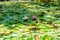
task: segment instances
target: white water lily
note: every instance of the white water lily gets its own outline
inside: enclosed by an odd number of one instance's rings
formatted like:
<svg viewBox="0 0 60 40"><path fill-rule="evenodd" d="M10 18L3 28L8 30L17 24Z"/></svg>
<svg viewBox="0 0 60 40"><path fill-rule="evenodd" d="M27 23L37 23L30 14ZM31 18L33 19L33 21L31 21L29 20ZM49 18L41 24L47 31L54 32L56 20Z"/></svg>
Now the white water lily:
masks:
<svg viewBox="0 0 60 40"><path fill-rule="evenodd" d="M4 30L2 29L0 29L0 34L3 34L4 32Z"/></svg>
<svg viewBox="0 0 60 40"><path fill-rule="evenodd" d="M4 25L5 24L0 24L0 27L3 27Z"/></svg>
<svg viewBox="0 0 60 40"><path fill-rule="evenodd" d="M3 40L3 38L0 38L0 40Z"/></svg>
<svg viewBox="0 0 60 40"><path fill-rule="evenodd" d="M1 34L5 33L3 32L4 31L0 32L0 34Z"/></svg>
<svg viewBox="0 0 60 40"><path fill-rule="evenodd" d="M20 31L24 31L24 29L19 29Z"/></svg>
<svg viewBox="0 0 60 40"><path fill-rule="evenodd" d="M17 34L13 34L10 36L16 37L19 35Z"/></svg>
<svg viewBox="0 0 60 40"><path fill-rule="evenodd" d="M12 27L15 27L17 25L13 24Z"/></svg>
<svg viewBox="0 0 60 40"><path fill-rule="evenodd" d="M4 36L4 38L10 38L10 36Z"/></svg>

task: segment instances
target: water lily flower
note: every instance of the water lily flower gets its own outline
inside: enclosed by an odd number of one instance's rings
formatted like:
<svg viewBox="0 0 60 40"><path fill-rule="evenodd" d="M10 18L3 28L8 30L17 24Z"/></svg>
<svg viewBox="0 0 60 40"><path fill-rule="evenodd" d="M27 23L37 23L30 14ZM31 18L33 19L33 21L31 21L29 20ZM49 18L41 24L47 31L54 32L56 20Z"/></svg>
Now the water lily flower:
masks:
<svg viewBox="0 0 60 40"><path fill-rule="evenodd" d="M10 36L16 37L19 35L17 34L13 34Z"/></svg>
<svg viewBox="0 0 60 40"><path fill-rule="evenodd" d="M37 18L34 14L32 17L33 19L37 19Z"/></svg>
<svg viewBox="0 0 60 40"><path fill-rule="evenodd" d="M17 25L13 24L12 27L15 27Z"/></svg>
<svg viewBox="0 0 60 40"><path fill-rule="evenodd" d="M3 38L0 38L0 40L3 40Z"/></svg>
<svg viewBox="0 0 60 40"><path fill-rule="evenodd" d="M24 18L24 20L28 20L28 16L24 16L23 20Z"/></svg>
<svg viewBox="0 0 60 40"><path fill-rule="evenodd" d="M4 36L4 38L10 38L10 36Z"/></svg>

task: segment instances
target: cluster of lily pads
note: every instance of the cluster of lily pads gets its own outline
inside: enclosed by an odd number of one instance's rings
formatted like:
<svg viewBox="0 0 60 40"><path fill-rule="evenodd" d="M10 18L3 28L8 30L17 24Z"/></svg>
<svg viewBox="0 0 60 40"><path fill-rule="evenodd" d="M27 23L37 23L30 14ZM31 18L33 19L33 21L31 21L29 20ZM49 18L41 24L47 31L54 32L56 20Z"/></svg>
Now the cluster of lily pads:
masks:
<svg viewBox="0 0 60 40"><path fill-rule="evenodd" d="M24 34L26 33L26 30L27 32L31 32L31 30L28 29L33 28L35 26L34 24L36 24L38 28L44 28L40 30L45 33L45 32L48 32L49 31L49 34L52 30L50 31L50 30L47 30L49 28L53 27L53 25L50 24L54 24L57 25L58 27L60 26L60 8L58 6L53 7L53 6L45 7L46 6L39 5L34 3L20 3L20 2L2 2L0 3L0 36L1 38L7 38L6 40L9 40L10 38L12 38L11 40L15 40L15 36L17 36L17 34L13 34L15 32L19 34L19 37L17 37L17 40L21 40L22 39L22 40L25 40L24 38L26 37L22 35L22 36L20 35L22 33L25 32ZM48 36L46 35L46 36L44 36L42 39L40 38L41 40L53 40L53 38L51 36ZM33 40L34 39L29 37L29 39L27 38L27 40ZM56 29L53 30L53 32L55 32L55 35L57 32L55 31ZM25 24L24 26L23 24ZM22 30L23 32L21 32ZM34 32L33 32L34 35ZM3 40L3 39L0 39ZM40 32L40 33L42 33ZM8 37L8 36L10 36ZM50 37L48 38L48 37ZM54 40L56 40L54 39ZM26 25L27 24L27 25ZM60 30L60 29L59 29ZM14 36L14 37L13 37ZM21 37L20 36L21 36ZM31 36L32 37L32 36ZM47 37L46 36L47 36ZM51 39L52 38L52 39ZM5 40L5 39L4 39ZM58 39L57 39L58 40Z"/></svg>
<svg viewBox="0 0 60 40"><path fill-rule="evenodd" d="M59 22L60 18L59 14L60 15L57 11L57 13L53 13L57 10L58 10L58 8L54 8L52 7L51 9L51 7L47 9L47 8L39 5L31 4L25 4L17 2L13 2L15 3L7 3L9 4L5 3L0 3L0 9L1 7L0 12L1 12L0 15L0 23L6 23L10 24L17 23L23 23L21 24L27 23L25 22L29 23L33 23L32 22L36 20L34 19L38 19L42 21L43 22L57 22L55 21ZM53 14L54 14L54 15L53 16ZM26 22L25 21L26 19Z"/></svg>
<svg viewBox="0 0 60 40"><path fill-rule="evenodd" d="M27 34L29 35L24 34L18 35L20 34L13 33L11 34L2 36L2 38L0 35L0 40L35 40L35 36L33 32L33 34ZM40 40L54 40L53 37L52 37L48 35L46 35L42 36L44 35L40 36L42 35L39 36Z"/></svg>

